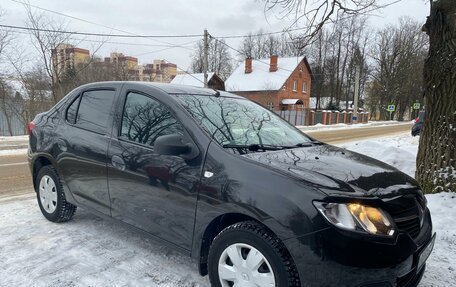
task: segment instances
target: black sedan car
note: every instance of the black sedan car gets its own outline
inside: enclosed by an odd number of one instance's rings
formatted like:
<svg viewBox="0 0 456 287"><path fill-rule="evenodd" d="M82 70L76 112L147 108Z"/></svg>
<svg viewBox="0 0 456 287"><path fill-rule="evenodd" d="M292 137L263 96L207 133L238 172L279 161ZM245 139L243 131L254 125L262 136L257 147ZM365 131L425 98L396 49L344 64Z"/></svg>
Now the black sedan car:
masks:
<svg viewBox="0 0 456 287"><path fill-rule="evenodd" d="M294 286L358 286L369 287L416 286L423 275L426 260L432 250L434 239L430 214L419 186L415 180L394 168L377 160L314 140L286 122L272 112L246 99L229 93L207 89L173 85L132 82L102 82L82 86L71 92L48 112L39 115L29 124L30 144L28 155L39 206L44 216L52 222L69 221L79 207L129 226L195 258L202 276L209 274L212 286L234 287L245 286L277 287Z"/></svg>

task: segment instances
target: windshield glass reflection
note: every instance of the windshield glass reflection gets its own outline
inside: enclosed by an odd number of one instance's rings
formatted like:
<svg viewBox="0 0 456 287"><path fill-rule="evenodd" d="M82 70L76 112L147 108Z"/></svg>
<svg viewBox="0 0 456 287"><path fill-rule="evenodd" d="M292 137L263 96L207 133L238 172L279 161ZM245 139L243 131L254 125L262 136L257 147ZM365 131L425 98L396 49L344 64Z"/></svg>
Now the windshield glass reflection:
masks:
<svg viewBox="0 0 456 287"><path fill-rule="evenodd" d="M277 115L255 103L245 99L238 98L196 95L179 95L178 98L184 106L201 125L221 145L247 145L294 146L300 144L312 141L298 130L286 122Z"/></svg>

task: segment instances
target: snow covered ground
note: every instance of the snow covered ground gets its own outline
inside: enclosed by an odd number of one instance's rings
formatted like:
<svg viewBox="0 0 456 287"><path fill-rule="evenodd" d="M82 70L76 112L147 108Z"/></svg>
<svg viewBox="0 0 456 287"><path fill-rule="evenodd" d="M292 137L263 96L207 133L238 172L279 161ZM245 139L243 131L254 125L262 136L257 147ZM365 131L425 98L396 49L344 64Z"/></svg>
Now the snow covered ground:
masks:
<svg viewBox="0 0 456 287"><path fill-rule="evenodd" d="M21 136L0 136L0 143L6 142L17 141L28 141L28 135L23 135Z"/></svg>
<svg viewBox="0 0 456 287"><path fill-rule="evenodd" d="M14 149L0 150L0 155L9 155L26 154L27 152L27 148L22 148L18 149Z"/></svg>
<svg viewBox="0 0 456 287"><path fill-rule="evenodd" d="M190 259L156 243L151 240L111 222L97 218L83 210L78 210L73 221L63 224L56 224L46 221L40 212L35 199L28 197L17 200L6 199L0 200L0 286L147 286L186 287L209 286L208 278L199 277L196 264ZM434 250L428 261L427 270L419 287L445 287L456 286L456 226L454 222L456 215L456 194L444 193L426 196L432 213L437 239ZM384 160L413 176L418 139L404 134L403 136L389 137L344 144L340 146Z"/></svg>
<svg viewBox="0 0 456 287"><path fill-rule="evenodd" d="M312 126L295 126L298 128L303 131L310 131L323 130L327 131L343 129L352 129L369 127L376 126L398 125L405 124L409 124L414 122L410 122L402 121L403 122L395 121L371 121L367 123L351 124L338 123L340 124L325 125L320 123Z"/></svg>
<svg viewBox="0 0 456 287"><path fill-rule="evenodd" d="M419 137L412 137L408 132L400 135L378 138L359 141L340 144L338 146L378 159L395 167L413 177L415 177L416 165L416 156L418 151Z"/></svg>

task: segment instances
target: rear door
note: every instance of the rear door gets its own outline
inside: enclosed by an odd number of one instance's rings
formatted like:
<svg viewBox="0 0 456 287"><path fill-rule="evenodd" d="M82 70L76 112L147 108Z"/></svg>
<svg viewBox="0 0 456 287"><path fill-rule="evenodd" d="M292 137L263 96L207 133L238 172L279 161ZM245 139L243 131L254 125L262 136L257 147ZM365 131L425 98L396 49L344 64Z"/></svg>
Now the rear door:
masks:
<svg viewBox="0 0 456 287"><path fill-rule="evenodd" d="M101 212L110 216L110 201L107 183L107 151L110 140L110 136L112 123L112 112L116 96L116 90L112 87L101 87L94 89L81 91L65 110L65 124L60 127L58 143L58 146L61 151L58 161L60 172L65 181L77 202Z"/></svg>
<svg viewBox="0 0 456 287"><path fill-rule="evenodd" d="M126 89L122 94L122 115L116 132L113 136L108 153L108 181L111 198L112 216L189 251L192 240L198 190L202 165L202 151L196 159L188 160L181 157L155 154L153 146L158 136L173 134L183 135L185 142L194 142L184 126L182 119L178 117L172 109L161 101L154 94Z"/></svg>

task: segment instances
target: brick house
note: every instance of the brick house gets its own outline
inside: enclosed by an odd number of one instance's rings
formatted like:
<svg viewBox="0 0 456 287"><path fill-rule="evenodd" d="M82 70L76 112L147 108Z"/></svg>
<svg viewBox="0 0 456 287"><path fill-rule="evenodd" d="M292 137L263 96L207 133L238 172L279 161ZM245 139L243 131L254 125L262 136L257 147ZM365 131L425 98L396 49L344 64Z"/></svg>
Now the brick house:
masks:
<svg viewBox="0 0 456 287"><path fill-rule="evenodd" d="M270 109L278 110L289 109L295 105L301 105L305 108L309 108L310 100L311 83L312 73L306 57L284 57L272 56L268 59L262 59L256 60L248 58L240 65L235 70L225 82L225 87L227 91L246 97Z"/></svg>

